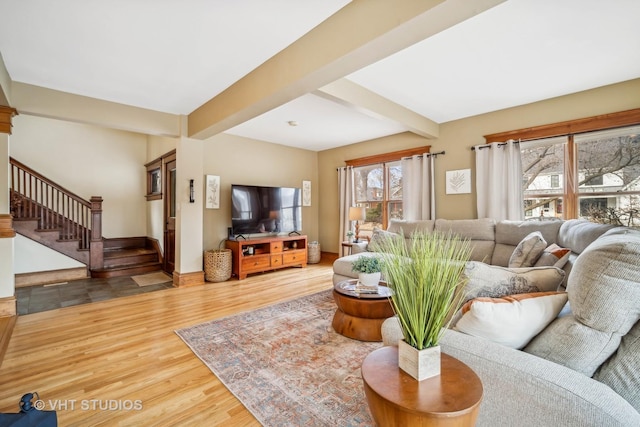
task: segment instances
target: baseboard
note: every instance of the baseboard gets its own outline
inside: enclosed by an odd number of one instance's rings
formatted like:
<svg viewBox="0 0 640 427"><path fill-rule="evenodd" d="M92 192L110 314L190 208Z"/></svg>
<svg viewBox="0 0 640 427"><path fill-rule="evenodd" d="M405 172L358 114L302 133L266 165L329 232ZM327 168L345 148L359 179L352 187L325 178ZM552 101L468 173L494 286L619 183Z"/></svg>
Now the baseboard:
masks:
<svg viewBox="0 0 640 427"><path fill-rule="evenodd" d="M174 270L173 275L173 286L178 288L185 287L202 285L206 284L204 279L205 275L204 271L195 272L187 273L180 273Z"/></svg>
<svg viewBox="0 0 640 427"><path fill-rule="evenodd" d="M15 286L16 288L63 282L88 278L89 276L86 267L75 268L38 272L15 274Z"/></svg>

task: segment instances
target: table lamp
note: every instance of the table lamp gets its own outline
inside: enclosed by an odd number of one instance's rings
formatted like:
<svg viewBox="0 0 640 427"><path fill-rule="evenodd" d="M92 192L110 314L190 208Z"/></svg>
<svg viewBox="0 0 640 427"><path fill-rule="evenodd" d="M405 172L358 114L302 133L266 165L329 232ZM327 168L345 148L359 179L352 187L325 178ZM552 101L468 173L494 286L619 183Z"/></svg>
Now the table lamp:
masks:
<svg viewBox="0 0 640 427"><path fill-rule="evenodd" d="M355 243L359 243L359 221L366 220L366 209L363 207L350 207L349 212L349 221L355 221Z"/></svg>

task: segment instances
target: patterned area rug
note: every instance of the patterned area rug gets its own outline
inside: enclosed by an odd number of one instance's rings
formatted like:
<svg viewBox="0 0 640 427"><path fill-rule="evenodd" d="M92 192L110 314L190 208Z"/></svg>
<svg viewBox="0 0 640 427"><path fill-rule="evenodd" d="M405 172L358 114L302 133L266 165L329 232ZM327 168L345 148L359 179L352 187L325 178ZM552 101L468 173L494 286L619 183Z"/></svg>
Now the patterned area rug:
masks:
<svg viewBox="0 0 640 427"><path fill-rule="evenodd" d="M175 331L192 350L264 426L373 426L365 398L360 370L362 361L372 351L381 347L383 343L367 343L350 339L336 333L330 324L336 307L330 290L282 303Z"/></svg>

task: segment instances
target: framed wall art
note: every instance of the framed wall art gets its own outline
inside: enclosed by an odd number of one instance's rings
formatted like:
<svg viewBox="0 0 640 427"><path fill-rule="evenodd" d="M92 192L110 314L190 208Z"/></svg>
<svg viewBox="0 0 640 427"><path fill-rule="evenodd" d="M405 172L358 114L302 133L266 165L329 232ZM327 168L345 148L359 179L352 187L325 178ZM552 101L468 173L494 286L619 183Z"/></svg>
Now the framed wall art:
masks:
<svg viewBox="0 0 640 427"><path fill-rule="evenodd" d="M446 194L466 194L471 193L471 169L464 169L458 170L446 171Z"/></svg>
<svg viewBox="0 0 640 427"><path fill-rule="evenodd" d="M206 209L219 209L220 205L220 177L213 175L206 175L205 191Z"/></svg>
<svg viewBox="0 0 640 427"><path fill-rule="evenodd" d="M305 206L311 206L311 181L306 181L306 180L302 182L302 205Z"/></svg>

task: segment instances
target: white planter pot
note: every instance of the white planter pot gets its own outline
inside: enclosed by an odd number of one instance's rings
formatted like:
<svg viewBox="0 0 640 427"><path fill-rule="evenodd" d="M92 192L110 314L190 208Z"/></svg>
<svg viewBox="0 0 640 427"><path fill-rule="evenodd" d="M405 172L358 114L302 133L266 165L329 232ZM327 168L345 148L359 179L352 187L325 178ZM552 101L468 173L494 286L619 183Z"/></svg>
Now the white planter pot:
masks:
<svg viewBox="0 0 640 427"><path fill-rule="evenodd" d="M403 340L398 341L398 362L400 368L418 381L440 375L441 365L441 357L440 346L431 347L422 350L418 350L408 344Z"/></svg>
<svg viewBox="0 0 640 427"><path fill-rule="evenodd" d="M358 273L358 277L360 284L369 288L378 287L381 277L380 271L375 273Z"/></svg>

